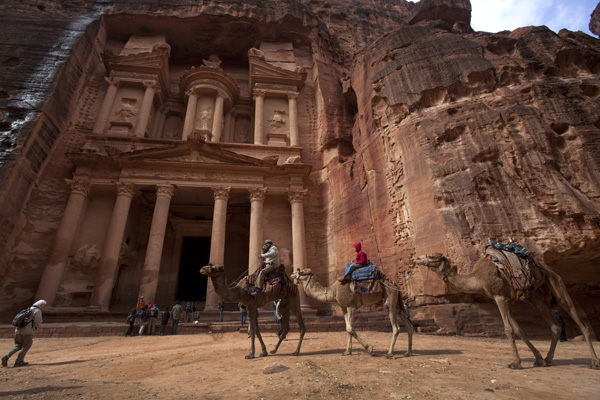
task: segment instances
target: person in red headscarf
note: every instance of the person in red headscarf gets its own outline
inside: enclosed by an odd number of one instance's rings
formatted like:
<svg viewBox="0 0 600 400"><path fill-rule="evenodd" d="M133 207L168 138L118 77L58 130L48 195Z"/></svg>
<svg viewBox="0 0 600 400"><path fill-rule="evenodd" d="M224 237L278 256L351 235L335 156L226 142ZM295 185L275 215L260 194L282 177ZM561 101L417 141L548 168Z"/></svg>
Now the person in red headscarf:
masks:
<svg viewBox="0 0 600 400"><path fill-rule="evenodd" d="M362 251L361 242L357 242L352 245L357 253L354 263L349 263L346 274L341 278L337 280L341 282L346 282L350 280L353 271L357 269L365 266L369 264L366 253Z"/></svg>

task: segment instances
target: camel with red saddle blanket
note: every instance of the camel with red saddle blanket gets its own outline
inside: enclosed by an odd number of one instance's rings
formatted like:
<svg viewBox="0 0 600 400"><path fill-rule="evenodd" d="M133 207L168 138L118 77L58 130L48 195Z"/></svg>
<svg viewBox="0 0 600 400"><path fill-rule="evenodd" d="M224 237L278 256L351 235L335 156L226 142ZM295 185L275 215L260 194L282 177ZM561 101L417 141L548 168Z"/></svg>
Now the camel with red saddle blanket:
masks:
<svg viewBox="0 0 600 400"><path fill-rule="evenodd" d="M290 276L296 284L302 283L306 294L315 299L327 303L337 304L343 310L348 336L347 348L343 355L352 355L352 340L353 336L371 355L374 349L364 341L356 332L353 325L354 321L355 311L362 306L371 306L383 300L384 306L388 312L393 330L392 342L386 356L392 359L395 343L400 332L397 316L399 314L407 330L408 336L408 349L404 356L412 356L412 337L414 329L403 302L400 290L395 283L386 278L383 274L379 274L376 283L381 285L381 291L371 293L367 295L356 292L355 288L356 282L346 284L339 281L328 287L324 287L315 280L311 269L297 270Z"/></svg>
<svg viewBox="0 0 600 400"><path fill-rule="evenodd" d="M470 275L458 274L455 266L441 253L420 256L416 260L416 264L426 266L436 273L439 278L460 292L484 294L496 302L503 320L506 335L511 344L514 359L507 367L512 368L522 368L515 341L515 334L519 336L534 354L536 360L534 366L546 366L552 363L556 346L562 329L552 314L550 307L552 295L561 307L568 313L581 330L588 345L592 357L591 368L600 370L600 364L591 341L591 329L580 318L563 282L562 278L545 265L532 259L529 267L533 276L533 285L521 294L510 284L510 280L500 271L494 261L488 257L477 260ZM545 359L529 340L512 315L510 310L509 303L522 298L528 301L540 314L552 328L552 341L547 355Z"/></svg>

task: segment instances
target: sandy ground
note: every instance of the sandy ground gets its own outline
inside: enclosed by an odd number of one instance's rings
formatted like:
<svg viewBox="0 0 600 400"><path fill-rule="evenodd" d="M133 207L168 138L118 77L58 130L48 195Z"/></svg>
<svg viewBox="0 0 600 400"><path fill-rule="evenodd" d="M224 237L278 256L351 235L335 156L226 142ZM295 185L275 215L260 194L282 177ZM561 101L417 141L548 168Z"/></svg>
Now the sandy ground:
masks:
<svg viewBox="0 0 600 400"><path fill-rule="evenodd" d="M26 360L31 364L26 367L12 368L16 355L9 361L9 368L0 368L0 398L19 399L53 399L76 398L111 399L147 399L152 398L185 399L326 399L335 398L358 399L600 399L600 371L589 369L590 356L584 341L559 342L553 367L533 368L533 357L526 347L519 342L524 370L510 370L506 366L510 360L508 343L502 339L455 337L416 334L414 338L414 356L406 358L402 356L406 348L406 334L401 334L396 345L397 356L393 359L385 358L391 334L378 332L359 332L375 349L375 356L369 356L356 341L353 356L342 356L346 340L346 332L306 333L300 356L290 356L297 346L298 332L291 332L276 355L248 360L244 358L249 348L249 339L243 333L217 333L192 335L140 337L41 338L35 340ZM263 337L269 351L276 345L276 335L267 332ZM12 339L0 339L0 350L3 354L12 347ZM549 341L534 341L535 345L544 352L548 350Z"/></svg>

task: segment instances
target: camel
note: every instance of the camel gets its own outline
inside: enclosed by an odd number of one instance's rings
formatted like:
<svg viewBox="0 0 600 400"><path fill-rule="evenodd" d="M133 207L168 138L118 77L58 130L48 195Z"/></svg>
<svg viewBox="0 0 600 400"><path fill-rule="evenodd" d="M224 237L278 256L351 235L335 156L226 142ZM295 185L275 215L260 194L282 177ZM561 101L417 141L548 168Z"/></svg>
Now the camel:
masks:
<svg viewBox="0 0 600 400"><path fill-rule="evenodd" d="M522 368L520 359L515 342L515 333L526 344L533 353L536 360L533 366L544 366L551 365L557 343L562 329L553 316L550 307L552 294L560 306L566 311L580 328L588 345L592 358L591 368L600 370L600 365L591 340L591 329L580 318L563 282L562 278L545 265L539 262L529 264L536 282L525 299L536 309L551 327L552 333L552 339L549 351L545 359L541 355L539 351L534 347L511 314L509 303L516 300L516 296L507 280L502 277L495 264L486 258L481 258L475 263L472 274L466 275L457 274L457 268L450 265L450 261L441 253L417 257L416 264L426 266L435 272L439 278L460 292L484 294L495 301L502 317L506 335L512 347L514 360L507 367L518 369Z"/></svg>
<svg viewBox="0 0 600 400"><path fill-rule="evenodd" d="M248 319L250 326L250 337L251 341L250 352L245 358L250 359L255 358L255 336L258 337L262 351L259 357L264 357L268 355L267 351L259 330L257 309L264 305L281 299L280 307L283 325L283 332L280 336L277 344L270 354L275 354L289 331L289 321L290 311L294 314L299 325L300 331L300 336L297 348L293 355L299 355L305 331L305 327L301 313L301 306L298 294L287 294L283 293L273 294L264 293L262 292L255 296L250 295L247 284L242 280L236 285L232 287L227 285L225 279L225 270L223 265L209 265L200 268L200 273L210 277L215 291L224 302L232 303L236 303L240 302L246 306L248 314Z"/></svg>
<svg viewBox="0 0 600 400"><path fill-rule="evenodd" d="M397 316L398 312L408 332L408 349L404 356L412 356L412 337L414 329L408 316L408 312L403 302L400 290L396 284L386 278L380 280L383 288L383 292L364 295L354 293L353 289L354 283L347 284L337 281L331 286L325 288L314 279L312 271L308 269L301 270L297 269L291 276L295 283L302 283L306 294L311 297L322 302L336 304L343 310L348 337L347 347L343 355L347 356L352 354L352 340L353 336L366 350L369 354L373 355L373 348L364 341L356 332L353 326L355 311L362 306L371 306L382 300L389 315L393 330L391 345L386 355L387 358L392 358L395 344L400 331Z"/></svg>

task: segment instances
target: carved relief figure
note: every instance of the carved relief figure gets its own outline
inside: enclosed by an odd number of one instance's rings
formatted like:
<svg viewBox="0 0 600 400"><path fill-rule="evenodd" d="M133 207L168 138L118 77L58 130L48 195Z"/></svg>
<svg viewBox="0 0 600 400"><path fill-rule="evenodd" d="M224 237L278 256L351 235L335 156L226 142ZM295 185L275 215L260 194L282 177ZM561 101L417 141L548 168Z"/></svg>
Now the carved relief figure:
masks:
<svg viewBox="0 0 600 400"><path fill-rule="evenodd" d="M212 126L212 114L211 110L207 107L203 109L203 110L198 116L196 122L197 129L202 130L209 130Z"/></svg>
<svg viewBox="0 0 600 400"><path fill-rule="evenodd" d="M273 115L269 121L274 130L279 130L284 127L286 123L286 119L282 116L284 116L286 112L282 110L274 110L274 114Z"/></svg>
<svg viewBox="0 0 600 400"><path fill-rule="evenodd" d="M128 122L132 119L137 115L137 108L136 104L138 99L126 98L122 98L120 106L116 109L114 113L118 118L119 120Z"/></svg>
<svg viewBox="0 0 600 400"><path fill-rule="evenodd" d="M100 253L98 249L93 244L90 248L88 245L84 245L76 251L71 261L71 263L75 270L86 271L92 270L96 269L100 261Z"/></svg>
<svg viewBox="0 0 600 400"><path fill-rule="evenodd" d="M208 59L209 60L202 60L203 65L207 67L214 68L220 68L220 66L222 62L219 57L215 54L211 54Z"/></svg>
<svg viewBox="0 0 600 400"><path fill-rule="evenodd" d="M249 121L246 119L240 119L236 125L235 140L235 142L243 143L247 143L248 142L249 134Z"/></svg>
<svg viewBox="0 0 600 400"><path fill-rule="evenodd" d="M261 60L265 60L265 57L262 51L256 48L250 48L248 52L248 55L251 57L255 57Z"/></svg>

